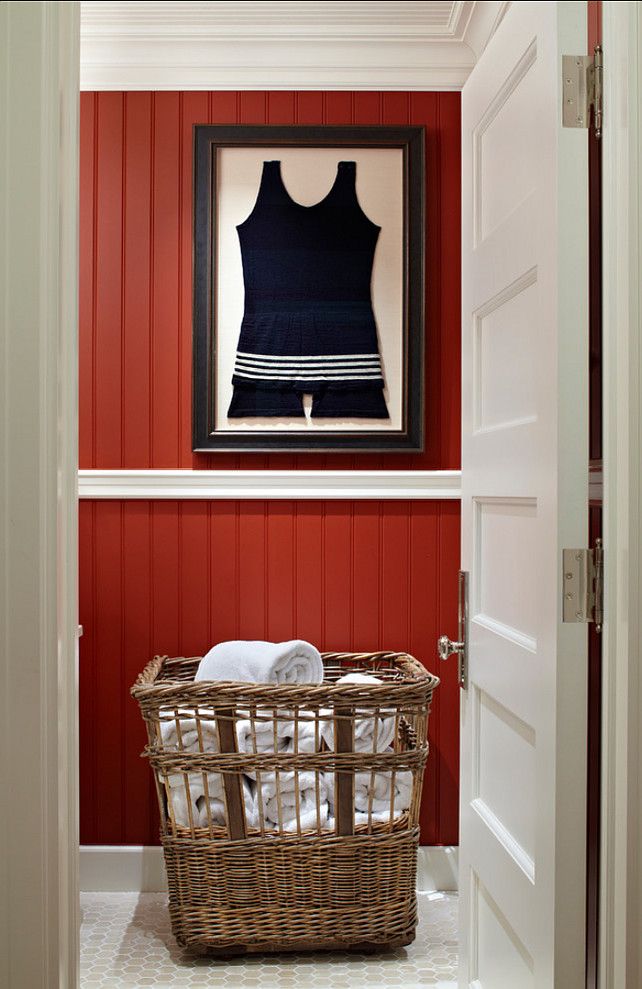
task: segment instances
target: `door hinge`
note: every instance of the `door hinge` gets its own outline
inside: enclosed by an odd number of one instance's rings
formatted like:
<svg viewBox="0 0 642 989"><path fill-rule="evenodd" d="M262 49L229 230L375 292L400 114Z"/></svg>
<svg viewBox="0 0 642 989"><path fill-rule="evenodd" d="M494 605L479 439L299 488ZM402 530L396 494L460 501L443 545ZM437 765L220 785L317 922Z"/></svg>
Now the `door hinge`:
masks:
<svg viewBox="0 0 642 989"><path fill-rule="evenodd" d="M591 119L591 107L593 111L592 117L595 136L599 139L601 135L603 116L603 55L601 46L596 45L593 55L562 55L563 92L562 121L564 127L577 128L589 128Z"/></svg>
<svg viewBox="0 0 642 989"><path fill-rule="evenodd" d="M563 549L563 621L574 623L594 623L597 632L601 631L603 620L604 555L602 540L597 538L594 549Z"/></svg>

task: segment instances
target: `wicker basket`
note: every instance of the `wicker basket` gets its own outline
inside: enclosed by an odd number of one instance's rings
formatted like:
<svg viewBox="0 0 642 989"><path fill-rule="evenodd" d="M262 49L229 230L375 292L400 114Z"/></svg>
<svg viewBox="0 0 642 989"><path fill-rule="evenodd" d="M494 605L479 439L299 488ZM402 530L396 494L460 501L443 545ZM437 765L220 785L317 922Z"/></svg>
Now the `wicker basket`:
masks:
<svg viewBox="0 0 642 989"><path fill-rule="evenodd" d="M144 752L154 771L161 816L161 834L169 885L169 904L173 931L180 944L203 952L226 954L253 952L332 949L384 950L412 942L416 925L416 860L419 834L418 817L427 751L427 725L431 696L439 681L407 654L383 653L324 653L324 682L320 685L270 685L192 681L200 659L155 657L131 688L147 726L149 743ZM286 831L280 816L279 774L313 773L317 812L315 825L302 828L297 797L295 820ZM249 720L252 726L270 720L278 737L279 720L287 718L294 725L289 751L237 751L237 722ZM371 800L355 826L354 801L355 774L390 773L392 795L388 814L373 813ZM244 777L252 773L258 793L268 773L277 783L279 823L270 826L259 798L258 817L248 824L244 806ZM190 788L197 779L201 794L213 777L222 783L223 820L215 820L208 808L205 822L193 819ZM394 806L395 780L400 773L411 774L410 808L402 813ZM369 752L355 751L355 725L361 725L370 718L376 738ZM321 815L319 795L323 782L333 781L334 820ZM338 678L352 671L373 672L383 684L335 684ZM394 743L384 751L377 751L376 729L394 717ZM179 822L174 810L178 791L190 818ZM297 740L314 733L314 751L301 751ZM322 739L327 725L332 724L332 749ZM218 737L214 752L208 741L214 726Z"/></svg>

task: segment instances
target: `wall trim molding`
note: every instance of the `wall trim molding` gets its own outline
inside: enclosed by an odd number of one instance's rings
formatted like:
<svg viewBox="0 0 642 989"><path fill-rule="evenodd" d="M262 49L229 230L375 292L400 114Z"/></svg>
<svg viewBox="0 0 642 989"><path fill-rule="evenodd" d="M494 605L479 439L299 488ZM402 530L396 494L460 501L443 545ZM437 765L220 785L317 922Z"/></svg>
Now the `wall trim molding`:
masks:
<svg viewBox="0 0 642 989"><path fill-rule="evenodd" d="M165 892L167 887L162 848L158 846L118 846L80 846L80 892ZM417 885L418 892L453 891L458 890L458 848L454 846L421 846L418 850Z"/></svg>
<svg viewBox="0 0 642 989"><path fill-rule="evenodd" d="M126 499L173 500L177 499L254 500L286 499L343 500L455 500L461 498L461 472L456 470L431 471L301 470L193 470L183 469L113 470L86 470L79 470L79 497L85 499Z"/></svg>
<svg viewBox="0 0 642 989"><path fill-rule="evenodd" d="M83 2L81 21L81 90L213 90L238 89L460 90L509 4L498 0L482 3L477 0L457 0L449 5L383 0L368 4L346 0L247 2L127 2Z"/></svg>

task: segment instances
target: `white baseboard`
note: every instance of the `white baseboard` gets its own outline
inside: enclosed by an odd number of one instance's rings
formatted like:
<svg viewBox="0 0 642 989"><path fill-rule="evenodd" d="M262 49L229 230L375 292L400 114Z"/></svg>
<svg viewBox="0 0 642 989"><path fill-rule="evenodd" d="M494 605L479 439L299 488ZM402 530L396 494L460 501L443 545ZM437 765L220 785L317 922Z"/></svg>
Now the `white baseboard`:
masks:
<svg viewBox="0 0 642 989"><path fill-rule="evenodd" d="M161 892L167 889L162 849L156 846L80 846L80 888L82 892ZM458 849L454 846L423 846L419 848L417 887L419 892L452 891L457 890L458 866Z"/></svg>

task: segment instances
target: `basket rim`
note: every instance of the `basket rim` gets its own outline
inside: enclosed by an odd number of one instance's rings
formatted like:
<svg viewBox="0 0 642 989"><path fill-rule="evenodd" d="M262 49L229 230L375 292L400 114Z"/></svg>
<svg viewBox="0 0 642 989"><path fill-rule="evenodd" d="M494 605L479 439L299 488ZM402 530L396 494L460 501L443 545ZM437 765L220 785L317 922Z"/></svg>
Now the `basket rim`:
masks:
<svg viewBox="0 0 642 989"><path fill-rule="evenodd" d="M182 700L205 700L215 684L219 698L231 701L237 699L242 700L260 690L262 703L267 703L272 696L279 704L289 700L294 704L299 703L304 693L305 700L322 702L326 697L350 702L362 699L364 685L359 683L283 684L259 683L227 680L223 681L204 680L195 682L176 679L166 679L159 683L158 677L167 661L188 663L198 661L203 657L171 657L165 654L155 656L143 669L130 689L131 696L138 700L168 699L180 693ZM373 652L321 652L322 659L353 660L406 660L409 668L404 670L405 678L367 686L368 696L374 701L389 702L391 692L400 699L422 688L428 696L439 685L440 679L424 667L408 652L377 651Z"/></svg>

